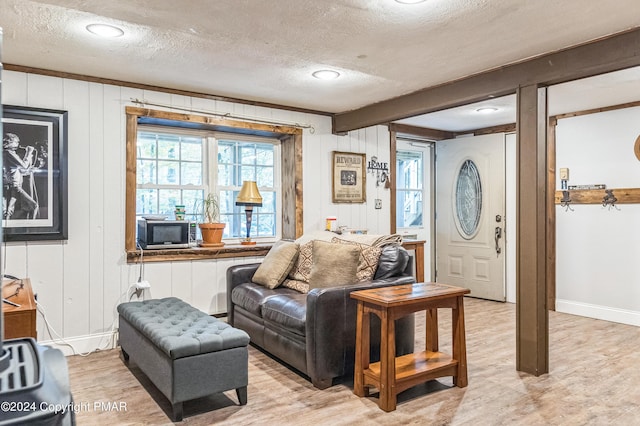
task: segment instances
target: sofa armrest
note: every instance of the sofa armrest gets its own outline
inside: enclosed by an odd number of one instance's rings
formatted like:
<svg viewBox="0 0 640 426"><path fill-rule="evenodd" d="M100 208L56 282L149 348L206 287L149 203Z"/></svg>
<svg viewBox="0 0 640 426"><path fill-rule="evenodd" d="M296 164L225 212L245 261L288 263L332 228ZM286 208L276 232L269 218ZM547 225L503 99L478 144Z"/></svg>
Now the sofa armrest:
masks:
<svg viewBox="0 0 640 426"><path fill-rule="evenodd" d="M239 285L244 283L251 282L253 276L260 264L261 263L253 263L251 264L235 265L228 268L226 273L227 307L228 323L233 326L233 307L231 297L233 289Z"/></svg>
<svg viewBox="0 0 640 426"><path fill-rule="evenodd" d="M353 353L355 345L356 301L350 297L350 292L378 287L415 283L413 276L403 276L334 287L312 289L307 296L306 326L307 372L312 379L316 378L320 379L340 376L345 374L345 366L353 365ZM413 351L413 328L411 327L411 342L404 345L399 349L405 353ZM405 323L413 325L413 316Z"/></svg>

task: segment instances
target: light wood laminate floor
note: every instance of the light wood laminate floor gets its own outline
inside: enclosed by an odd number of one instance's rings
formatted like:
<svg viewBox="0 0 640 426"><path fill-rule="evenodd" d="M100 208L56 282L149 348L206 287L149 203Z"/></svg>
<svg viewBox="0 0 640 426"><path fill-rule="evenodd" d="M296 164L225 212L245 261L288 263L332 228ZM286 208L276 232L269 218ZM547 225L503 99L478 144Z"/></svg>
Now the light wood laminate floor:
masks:
<svg viewBox="0 0 640 426"><path fill-rule="evenodd" d="M465 388L453 387L450 377L419 385L399 395L396 412L386 413L378 408L377 393L363 399L352 393L352 378L346 379L326 390L317 390L305 378L253 347L249 347L249 372L248 405L239 407L234 390L184 404L185 425L397 425L402 424L425 425L632 425L640 423L640 328L564 314L550 312L550 373L539 377L517 372L515 368L515 305L465 298L469 385ZM170 424L168 403L133 363L129 369L123 362L119 350L109 350L82 357L68 357L71 387L76 404L82 408L75 416L79 425L114 424ZM450 351L450 311L444 310L439 313L441 352ZM416 346L424 346L424 313L417 315ZM115 402L121 411L94 408L94 402Z"/></svg>

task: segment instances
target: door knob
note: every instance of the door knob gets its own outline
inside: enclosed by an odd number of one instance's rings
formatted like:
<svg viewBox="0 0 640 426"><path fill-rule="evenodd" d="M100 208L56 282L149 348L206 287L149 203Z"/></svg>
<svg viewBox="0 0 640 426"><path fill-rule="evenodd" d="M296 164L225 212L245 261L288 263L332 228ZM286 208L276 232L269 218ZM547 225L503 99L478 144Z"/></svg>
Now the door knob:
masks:
<svg viewBox="0 0 640 426"><path fill-rule="evenodd" d="M498 256L501 252L501 248L499 245L499 241L502 236L502 228L500 227L495 227L495 231L494 235L495 241L495 249Z"/></svg>

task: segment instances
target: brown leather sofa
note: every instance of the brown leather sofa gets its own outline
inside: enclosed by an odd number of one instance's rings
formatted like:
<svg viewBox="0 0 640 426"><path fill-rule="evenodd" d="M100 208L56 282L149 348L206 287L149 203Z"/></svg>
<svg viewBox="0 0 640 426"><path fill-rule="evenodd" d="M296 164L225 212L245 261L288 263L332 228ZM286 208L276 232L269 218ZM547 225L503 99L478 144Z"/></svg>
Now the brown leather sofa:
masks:
<svg viewBox="0 0 640 426"><path fill-rule="evenodd" d="M227 294L228 320L231 325L248 332L252 343L308 376L316 388L324 389L332 385L333 379L353 372L355 344L356 302L348 296L352 291L411 283L415 282L411 272L411 258L404 248L397 246L388 246L383 248L373 280L350 285L311 289L307 294L288 288L280 287L270 289L252 282L252 277L260 264L241 265L230 267L227 271ZM396 321L396 351L398 355L412 353L414 348L414 316L410 315ZM380 322L378 318L372 315L371 322L371 362L379 359Z"/></svg>

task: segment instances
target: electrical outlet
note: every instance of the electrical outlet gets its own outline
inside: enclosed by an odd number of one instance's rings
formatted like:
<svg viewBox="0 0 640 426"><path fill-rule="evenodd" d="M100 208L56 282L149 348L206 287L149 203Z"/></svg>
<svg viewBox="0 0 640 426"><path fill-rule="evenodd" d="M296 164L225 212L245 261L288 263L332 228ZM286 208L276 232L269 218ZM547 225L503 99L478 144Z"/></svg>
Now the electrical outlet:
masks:
<svg viewBox="0 0 640 426"><path fill-rule="evenodd" d="M148 289L150 288L150 284L148 281L144 280L143 280L136 283L135 282L136 289L141 290Z"/></svg>
<svg viewBox="0 0 640 426"><path fill-rule="evenodd" d="M375 209L382 209L382 200L380 199L375 199Z"/></svg>

